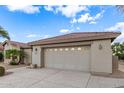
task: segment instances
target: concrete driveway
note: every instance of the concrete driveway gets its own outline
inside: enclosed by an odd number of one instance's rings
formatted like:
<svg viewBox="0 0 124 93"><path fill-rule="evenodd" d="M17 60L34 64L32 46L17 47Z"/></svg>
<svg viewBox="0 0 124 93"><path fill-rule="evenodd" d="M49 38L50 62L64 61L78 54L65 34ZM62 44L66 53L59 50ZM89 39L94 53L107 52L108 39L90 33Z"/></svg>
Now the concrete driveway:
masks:
<svg viewBox="0 0 124 93"><path fill-rule="evenodd" d="M49 69L45 68L41 69L29 69L25 67L20 67L22 68L18 68L9 70L7 71L11 74L5 75L7 76L0 77L0 87L2 87L9 88L7 87L14 88L80 88L91 87L89 88L96 87L117 87L124 86L124 79L112 78L108 78L95 76L91 76L90 73L81 72L71 71L67 71L55 69Z"/></svg>

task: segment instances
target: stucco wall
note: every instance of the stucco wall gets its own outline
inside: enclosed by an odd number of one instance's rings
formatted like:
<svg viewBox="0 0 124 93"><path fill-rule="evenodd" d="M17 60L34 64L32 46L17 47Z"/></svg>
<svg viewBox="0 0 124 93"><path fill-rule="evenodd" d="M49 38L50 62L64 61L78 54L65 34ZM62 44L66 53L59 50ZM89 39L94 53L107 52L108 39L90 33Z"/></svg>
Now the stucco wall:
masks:
<svg viewBox="0 0 124 93"><path fill-rule="evenodd" d="M36 65L41 66L41 47L39 46L34 46L32 52L32 64L38 64Z"/></svg>
<svg viewBox="0 0 124 93"><path fill-rule="evenodd" d="M91 47L90 51L91 49L90 53L91 57L90 55L90 72L94 73L98 72L96 73L112 73L112 55L111 44L111 40L100 40L96 41L91 41ZM44 53L43 55L41 49L41 47L45 47L43 46L33 46L32 57L32 64L38 64L36 65L41 66L42 63L41 63ZM79 43L78 41L79 45L83 43L81 42ZM64 45L66 46L67 44L63 44L64 47ZM73 46L71 43L70 46ZM41 56L41 54L42 55L42 59ZM49 47L51 46L50 44ZM37 47L37 52L36 50Z"/></svg>
<svg viewBox="0 0 124 93"><path fill-rule="evenodd" d="M31 55L32 51L31 49L24 49L24 52L26 55L24 59L24 63L27 64L33 63L31 62L32 58L32 53Z"/></svg>
<svg viewBox="0 0 124 93"><path fill-rule="evenodd" d="M96 72L100 73L98 72L102 73L100 72L107 73L112 73L112 55L111 44L111 40L102 40L98 41L93 41L93 43L91 45L91 71L92 73Z"/></svg>

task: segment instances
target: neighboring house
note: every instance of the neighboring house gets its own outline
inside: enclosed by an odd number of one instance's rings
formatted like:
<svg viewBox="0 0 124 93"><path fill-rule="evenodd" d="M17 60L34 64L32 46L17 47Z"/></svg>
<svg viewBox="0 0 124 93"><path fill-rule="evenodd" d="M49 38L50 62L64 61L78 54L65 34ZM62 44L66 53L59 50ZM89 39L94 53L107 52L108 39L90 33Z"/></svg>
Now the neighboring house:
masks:
<svg viewBox="0 0 124 93"><path fill-rule="evenodd" d="M3 47L4 47L4 55L5 55L7 50L10 50L10 49L17 49L17 50L20 50L23 49L24 51L29 56L24 59L24 63L28 64L27 63L31 63L31 60L30 59L31 59L31 56L30 56L31 52L28 52L29 49L30 47L30 51L31 51L31 49L30 46L27 45L26 43L16 42L16 41L10 41L10 40L7 40L3 42ZM11 59L8 59L4 56L4 61L5 63L9 63ZM26 49L28 49L27 51ZM28 59L28 62L27 59ZM25 49L24 49L25 48ZM30 61L30 62L29 62Z"/></svg>
<svg viewBox="0 0 124 93"><path fill-rule="evenodd" d="M112 53L111 44L114 39L118 36L120 35L120 33L114 32L80 32L78 33L74 33L58 36L46 39L44 39L28 43L32 48L32 64L36 64L40 67L53 68L69 70L82 71L84 71L94 73L112 73Z"/></svg>

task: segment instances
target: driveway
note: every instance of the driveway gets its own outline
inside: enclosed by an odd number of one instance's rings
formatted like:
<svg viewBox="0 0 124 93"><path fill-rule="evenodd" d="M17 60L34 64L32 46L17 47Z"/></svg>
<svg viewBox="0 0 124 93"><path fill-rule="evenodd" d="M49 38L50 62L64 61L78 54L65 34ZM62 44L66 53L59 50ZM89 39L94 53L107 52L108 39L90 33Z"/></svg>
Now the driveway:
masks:
<svg viewBox="0 0 124 93"><path fill-rule="evenodd" d="M67 71L55 69L41 68L43 69L30 69L25 67L21 67L21 68L12 69L8 70L9 74L5 75L7 76L0 77L0 87L10 88L8 87L15 88L80 88L91 87L89 88L96 87L117 87L124 86L124 79L114 78L110 78L95 76L90 75L90 73L81 72L73 71Z"/></svg>

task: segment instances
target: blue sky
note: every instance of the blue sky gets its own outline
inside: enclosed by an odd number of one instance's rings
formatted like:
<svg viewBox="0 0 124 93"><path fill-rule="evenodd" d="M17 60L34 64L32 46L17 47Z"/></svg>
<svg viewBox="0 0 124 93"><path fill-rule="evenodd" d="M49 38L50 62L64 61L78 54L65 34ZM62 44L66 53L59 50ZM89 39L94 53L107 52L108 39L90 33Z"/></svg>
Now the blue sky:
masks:
<svg viewBox="0 0 124 93"><path fill-rule="evenodd" d="M80 5L74 6L75 5L69 6L30 6L15 6L17 5L11 6L2 6L1 4L0 9L0 25L6 29L9 33L11 38L11 40L23 42L28 42L40 39L54 36L63 34L75 32L98 31L121 31L122 33L122 35L115 41L124 41L124 33L123 35L124 29L124 14L120 13L115 7L116 6L78 6ZM5 40L1 38L0 38L1 41Z"/></svg>

